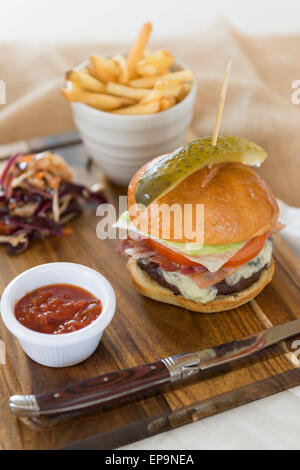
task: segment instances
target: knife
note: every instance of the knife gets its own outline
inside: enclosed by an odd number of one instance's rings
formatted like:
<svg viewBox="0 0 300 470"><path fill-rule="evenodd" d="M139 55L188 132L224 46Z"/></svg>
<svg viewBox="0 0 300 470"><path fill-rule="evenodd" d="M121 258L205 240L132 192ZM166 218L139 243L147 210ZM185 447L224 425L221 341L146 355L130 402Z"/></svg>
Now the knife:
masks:
<svg viewBox="0 0 300 470"><path fill-rule="evenodd" d="M38 153L46 149L49 150L70 145L74 145L81 142L81 140L77 131L71 131L60 134L31 138L26 141L25 140L4 144L0 144L0 160L5 160L9 158L12 154L19 153Z"/></svg>
<svg viewBox="0 0 300 470"><path fill-rule="evenodd" d="M180 354L168 357L152 363L101 375L69 386L63 389L42 395L15 395L10 397L9 406L11 413L20 417L30 417L55 416L69 413L90 411L95 408L109 406L134 396L142 392L154 390L163 385L183 381L206 370L250 356L268 347L300 334L300 318L294 321L270 328L241 340L237 340L201 351Z"/></svg>

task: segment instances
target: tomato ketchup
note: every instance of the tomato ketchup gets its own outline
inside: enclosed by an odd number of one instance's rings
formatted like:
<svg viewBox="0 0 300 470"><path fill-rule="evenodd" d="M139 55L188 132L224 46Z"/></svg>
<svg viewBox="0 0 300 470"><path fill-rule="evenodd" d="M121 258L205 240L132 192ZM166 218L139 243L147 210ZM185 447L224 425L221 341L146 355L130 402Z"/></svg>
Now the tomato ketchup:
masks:
<svg viewBox="0 0 300 470"><path fill-rule="evenodd" d="M22 325L36 332L48 334L63 334L73 332L81 329L87 326L97 319L101 313L102 309L101 301L89 292L82 288L73 285L65 284L54 284L41 287L30 292L15 303L15 316Z"/></svg>

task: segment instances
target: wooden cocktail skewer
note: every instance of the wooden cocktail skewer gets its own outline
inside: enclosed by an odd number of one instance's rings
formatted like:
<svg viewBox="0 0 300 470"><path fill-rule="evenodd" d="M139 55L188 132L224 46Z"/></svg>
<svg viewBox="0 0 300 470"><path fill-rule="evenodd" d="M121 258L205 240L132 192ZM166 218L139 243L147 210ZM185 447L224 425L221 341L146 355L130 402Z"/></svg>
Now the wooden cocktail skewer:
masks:
<svg viewBox="0 0 300 470"><path fill-rule="evenodd" d="M224 79L221 92L220 99L218 106L217 114L216 119L214 130L212 138L212 142L211 142L213 146L216 146L219 132L222 115L226 96L227 92L228 84L230 73L232 63L233 62L229 61L226 66L225 70Z"/></svg>

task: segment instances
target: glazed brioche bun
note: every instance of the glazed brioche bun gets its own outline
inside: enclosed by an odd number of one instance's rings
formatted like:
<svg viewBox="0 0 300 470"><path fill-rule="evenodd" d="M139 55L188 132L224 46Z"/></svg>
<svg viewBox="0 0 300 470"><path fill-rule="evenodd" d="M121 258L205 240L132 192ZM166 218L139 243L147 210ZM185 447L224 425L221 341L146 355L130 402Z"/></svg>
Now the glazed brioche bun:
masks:
<svg viewBox="0 0 300 470"><path fill-rule="evenodd" d="M176 221L171 213L169 238L162 237L162 215L159 209L162 204L170 206L174 204L204 204L204 244L221 245L249 240L255 236L262 235L270 230L277 221L279 210L276 199L268 185L252 168L241 163L222 163L211 168L206 167L193 173L164 196L155 201L139 215L141 224L136 226L150 226L150 219L153 226L159 227L159 237L167 240L181 242L192 242L197 240L184 238L184 219ZM150 165L157 160L157 158L141 168L132 179L128 189L128 208L135 204L135 192L138 181ZM182 238L174 238L176 223L182 223Z"/></svg>
<svg viewBox="0 0 300 470"><path fill-rule="evenodd" d="M204 304L187 299L180 295L174 295L170 289L162 286L150 277L149 275L139 268L135 259L130 258L127 265L135 288L143 295L157 301L170 304L188 309L196 312L211 313L230 310L246 303L258 295L271 280L274 273L274 263L273 258L269 267L263 270L259 279L249 287L235 294L217 296L214 300Z"/></svg>

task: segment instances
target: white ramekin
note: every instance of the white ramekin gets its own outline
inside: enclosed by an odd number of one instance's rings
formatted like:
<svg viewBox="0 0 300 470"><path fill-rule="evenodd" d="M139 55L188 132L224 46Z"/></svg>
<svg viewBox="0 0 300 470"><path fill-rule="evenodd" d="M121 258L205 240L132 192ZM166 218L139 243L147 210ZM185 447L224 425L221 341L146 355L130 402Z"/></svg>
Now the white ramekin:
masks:
<svg viewBox="0 0 300 470"><path fill-rule="evenodd" d="M24 272L11 281L3 293L1 300L1 315L4 323L8 329L18 340L26 354L35 361L43 365L51 367L65 367L74 365L87 359L96 349L104 331L114 316L116 304L116 299L112 286L104 276L89 267L73 263L60 262L40 265ZM103 309L99 317L89 325L78 331L59 335L46 334L33 331L23 326L16 318L14 314L15 303L27 293L42 286L61 283L74 285L85 289L101 300Z"/></svg>
<svg viewBox="0 0 300 470"><path fill-rule="evenodd" d="M196 81L194 81L191 90L183 100L168 110L149 115L139 115L127 116L114 114L95 109L82 103L71 103L74 121L90 155L94 158L112 181L118 184L127 185L134 174L143 164L157 156L173 151L183 143L186 131L190 124L193 116L193 112L197 89ZM175 71L189 68L183 63L177 60L171 69ZM89 65L89 60L76 67L77 71ZM67 89L72 87L71 82L67 82Z"/></svg>

